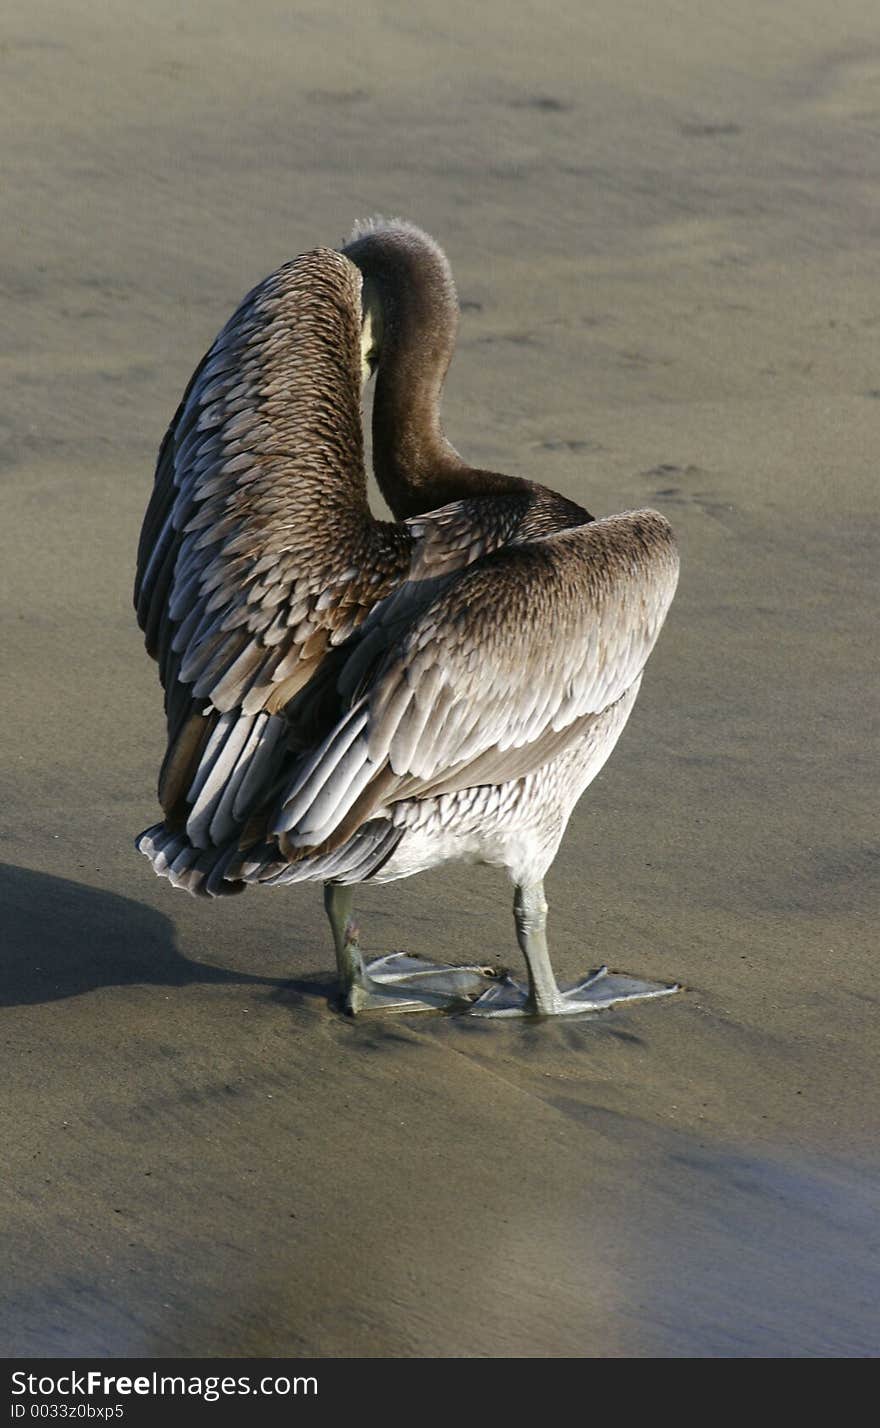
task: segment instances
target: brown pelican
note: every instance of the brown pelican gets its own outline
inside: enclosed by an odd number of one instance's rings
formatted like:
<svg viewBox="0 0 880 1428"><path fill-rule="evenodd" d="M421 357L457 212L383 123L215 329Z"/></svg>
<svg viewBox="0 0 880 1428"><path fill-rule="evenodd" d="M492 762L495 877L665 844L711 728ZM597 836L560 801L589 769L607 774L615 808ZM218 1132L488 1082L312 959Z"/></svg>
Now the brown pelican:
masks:
<svg viewBox="0 0 880 1428"><path fill-rule="evenodd" d="M544 881L575 803L609 756L631 711L644 668L674 593L678 564L670 526L656 511L632 512L596 521L581 507L536 483L467 467L443 435L439 419L440 394L455 344L459 308L448 263L434 241L408 223L360 225L342 253L320 249L289 262L247 296L196 370L163 443L139 549L136 605L148 648L160 662L170 739L159 783L165 819L137 840L157 873L196 894L217 896L257 884L323 881L346 1008L409 1010L456 1004L485 1015L568 1014L676 990L600 971L568 991L558 989L547 951ZM451 968L398 954L364 965L353 915L352 885L407 877L452 858L504 866L515 885L514 922L529 974L527 989L487 967ZM372 431L376 476L398 522L377 522L367 505L360 411L361 381L379 358Z"/></svg>

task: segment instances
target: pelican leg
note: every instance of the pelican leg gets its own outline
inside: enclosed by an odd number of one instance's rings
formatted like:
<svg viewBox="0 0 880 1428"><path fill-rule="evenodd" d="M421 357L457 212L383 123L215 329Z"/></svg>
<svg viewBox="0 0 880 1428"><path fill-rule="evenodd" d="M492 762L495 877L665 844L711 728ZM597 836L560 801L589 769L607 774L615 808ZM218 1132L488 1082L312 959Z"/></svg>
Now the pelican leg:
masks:
<svg viewBox="0 0 880 1428"><path fill-rule="evenodd" d="M514 901L514 914L518 941L526 961L528 976L528 991L508 976L492 985L470 1009L472 1014L493 1017L571 1015L600 1010L624 1000L653 998L674 993L679 987L646 982L624 975L610 974L604 966L567 991L558 987L550 962L546 933L547 906L544 896L543 882L532 884L517 885Z"/></svg>
<svg viewBox="0 0 880 1428"><path fill-rule="evenodd" d="M492 985L497 973L490 967L460 967L435 964L401 953L394 953L365 964L359 943L359 927L353 915L353 886L327 883L323 886L325 907L333 933L344 1011L353 1016L365 1011L399 1012L435 1011L453 1007L461 1008Z"/></svg>

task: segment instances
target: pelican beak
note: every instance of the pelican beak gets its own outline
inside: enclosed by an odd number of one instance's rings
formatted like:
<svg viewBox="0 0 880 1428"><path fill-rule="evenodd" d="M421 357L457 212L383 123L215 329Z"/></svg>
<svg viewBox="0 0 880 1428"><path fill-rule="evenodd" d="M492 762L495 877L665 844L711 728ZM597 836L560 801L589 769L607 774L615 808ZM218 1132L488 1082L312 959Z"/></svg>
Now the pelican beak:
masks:
<svg viewBox="0 0 880 1428"><path fill-rule="evenodd" d="M361 334L362 380L364 386L378 366L380 354L383 323L381 306L373 284L368 281L363 284L362 305L363 318Z"/></svg>

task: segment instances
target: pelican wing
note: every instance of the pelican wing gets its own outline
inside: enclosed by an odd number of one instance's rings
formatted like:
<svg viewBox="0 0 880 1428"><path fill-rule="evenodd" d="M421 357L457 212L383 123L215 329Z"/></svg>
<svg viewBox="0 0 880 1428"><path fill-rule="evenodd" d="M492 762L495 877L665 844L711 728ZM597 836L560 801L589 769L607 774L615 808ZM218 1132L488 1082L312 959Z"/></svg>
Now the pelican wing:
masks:
<svg viewBox="0 0 880 1428"><path fill-rule="evenodd" d="M329 646L340 643L407 572L411 539L405 529L373 521L367 502L361 420L360 273L343 255L321 248L286 264L247 295L197 368L162 445L138 552L135 604L148 649L158 661L165 690L169 743L159 782L164 813L200 848L229 837L270 786L292 736L284 709L318 667Z"/></svg>
<svg viewBox="0 0 880 1428"><path fill-rule="evenodd" d="M592 521L593 517L583 508L552 490L529 482L517 480L518 490L506 489L497 493L452 502L434 511L410 518L406 523L415 539L409 577L410 581L435 578L460 569L503 546L524 544ZM483 473L489 479L501 479L509 486L511 478L496 478L493 473Z"/></svg>
<svg viewBox="0 0 880 1428"><path fill-rule="evenodd" d="M675 591L679 563L670 526L658 512L640 511L604 519L495 551L456 574L438 581L427 607L418 581L407 583L373 615L370 638L375 646L384 620L390 644L349 711L311 758L305 760L282 801L273 826L291 848L332 847L374 812L399 799L423 797L525 777L583 735L598 715L622 698L642 672ZM414 618L401 634L405 599L413 598Z"/></svg>
<svg viewBox="0 0 880 1428"><path fill-rule="evenodd" d="M393 594L375 607L365 622L355 649L338 678L338 692L345 704L352 703L378 660L464 569L502 547L520 545L560 531L592 522L593 517L584 509L555 492L530 482L500 478L514 490L456 501L406 521L414 541L408 578Z"/></svg>

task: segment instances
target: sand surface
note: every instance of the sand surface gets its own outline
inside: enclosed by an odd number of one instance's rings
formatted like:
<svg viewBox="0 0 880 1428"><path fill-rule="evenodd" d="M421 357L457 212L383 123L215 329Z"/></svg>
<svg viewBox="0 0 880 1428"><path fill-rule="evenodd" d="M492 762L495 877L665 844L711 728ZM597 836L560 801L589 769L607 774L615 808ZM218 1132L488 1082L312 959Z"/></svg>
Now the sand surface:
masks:
<svg viewBox="0 0 880 1428"><path fill-rule="evenodd" d="M709 0L486 3L112 3L6 0L0 42L4 222L0 231L2 546L2 1105L2 1350L19 1355L858 1355L878 1352L878 1064L875 891L876 548L880 381L880 16L873 0L779 4ZM159 440L194 364L245 290L289 255L344 238L354 218L376 211L410 216L444 243L459 281L464 323L445 405L447 431L470 460L543 480L602 514L650 503L673 519L684 558L681 587L625 737L577 811L548 883L553 959L563 981L601 963L687 987L680 997L575 1023L499 1025L433 1017L350 1023L330 1010L332 953L318 888L266 891L205 908L155 880L131 840L151 820L163 735L160 690L129 607L134 549ZM491 870L452 868L360 896L367 949L516 960L508 886Z"/></svg>

